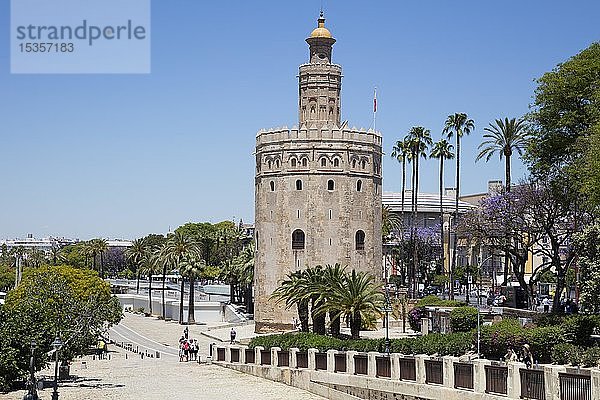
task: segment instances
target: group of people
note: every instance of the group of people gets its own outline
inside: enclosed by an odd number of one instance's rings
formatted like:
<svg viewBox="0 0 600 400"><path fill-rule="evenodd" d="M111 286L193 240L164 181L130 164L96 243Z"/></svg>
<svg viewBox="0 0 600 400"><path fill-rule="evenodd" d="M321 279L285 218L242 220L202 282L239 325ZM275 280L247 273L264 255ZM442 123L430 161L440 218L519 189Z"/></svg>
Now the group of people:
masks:
<svg viewBox="0 0 600 400"><path fill-rule="evenodd" d="M520 361L526 364L526 367L529 368L534 364L534 359L529 344L524 344L521 351L520 355L516 353L512 347L509 347L507 353L504 357L505 362L516 362Z"/></svg>
<svg viewBox="0 0 600 400"><path fill-rule="evenodd" d="M179 362L195 361L199 360L198 359L198 355L199 347L197 339L188 338L189 334L188 328L186 327L183 334L179 340Z"/></svg>

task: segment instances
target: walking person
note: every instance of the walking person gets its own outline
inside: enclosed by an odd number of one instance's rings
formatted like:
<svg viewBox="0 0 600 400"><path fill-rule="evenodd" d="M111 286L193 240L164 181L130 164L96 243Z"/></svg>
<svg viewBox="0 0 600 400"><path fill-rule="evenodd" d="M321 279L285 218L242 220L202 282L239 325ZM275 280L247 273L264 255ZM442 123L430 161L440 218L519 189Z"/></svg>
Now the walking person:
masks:
<svg viewBox="0 0 600 400"><path fill-rule="evenodd" d="M533 355L528 344L524 344L522 350L522 362L525 363L527 368L531 368L533 366L534 360Z"/></svg>
<svg viewBox="0 0 600 400"><path fill-rule="evenodd" d="M550 299L547 297L545 297L542 301L542 302L544 313L548 313L550 308L550 303L551 305Z"/></svg>
<svg viewBox="0 0 600 400"><path fill-rule="evenodd" d="M236 332L233 326L230 332L230 344L234 344L235 342L236 336Z"/></svg>

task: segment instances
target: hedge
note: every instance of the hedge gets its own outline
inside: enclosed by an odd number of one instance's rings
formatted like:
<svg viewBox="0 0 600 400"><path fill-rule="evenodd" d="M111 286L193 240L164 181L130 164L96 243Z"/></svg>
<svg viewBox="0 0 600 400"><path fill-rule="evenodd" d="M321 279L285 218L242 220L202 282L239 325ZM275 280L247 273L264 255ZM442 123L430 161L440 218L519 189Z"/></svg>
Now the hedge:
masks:
<svg viewBox="0 0 600 400"><path fill-rule="evenodd" d="M453 309L450 313L450 323L452 332L468 332L472 330L477 328L478 313L477 309L473 307L466 307L458 307Z"/></svg>
<svg viewBox="0 0 600 400"><path fill-rule="evenodd" d="M445 307L460 307L465 305L466 303L460 301L452 300L443 300L436 296L432 295L428 295L419 300L416 304L416 307L434 306Z"/></svg>
<svg viewBox="0 0 600 400"><path fill-rule="evenodd" d="M308 333L286 333L288 334L262 336L253 338L249 345L250 349L259 346L266 348L279 347L285 350L296 347L303 351L313 347L322 352L330 349L337 350L350 350L364 352L385 352L385 339L371 339L349 340L336 338ZM391 339L390 344L390 351L405 354L426 354L431 355L436 354L440 356L449 355L459 356L464 354L472 348L473 333L454 333L452 334L432 334L413 338Z"/></svg>

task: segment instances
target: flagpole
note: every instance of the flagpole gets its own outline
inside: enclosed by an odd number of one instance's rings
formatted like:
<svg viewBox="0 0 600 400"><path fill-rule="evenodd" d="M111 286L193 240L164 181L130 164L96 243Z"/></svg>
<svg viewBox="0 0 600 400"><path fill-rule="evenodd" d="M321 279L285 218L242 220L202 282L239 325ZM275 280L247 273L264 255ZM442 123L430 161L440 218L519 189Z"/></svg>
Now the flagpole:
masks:
<svg viewBox="0 0 600 400"><path fill-rule="evenodd" d="M373 128L375 132L376 130L376 120L377 104L377 100L376 95L377 91L377 87L375 85L374 89L374 93L373 110Z"/></svg>

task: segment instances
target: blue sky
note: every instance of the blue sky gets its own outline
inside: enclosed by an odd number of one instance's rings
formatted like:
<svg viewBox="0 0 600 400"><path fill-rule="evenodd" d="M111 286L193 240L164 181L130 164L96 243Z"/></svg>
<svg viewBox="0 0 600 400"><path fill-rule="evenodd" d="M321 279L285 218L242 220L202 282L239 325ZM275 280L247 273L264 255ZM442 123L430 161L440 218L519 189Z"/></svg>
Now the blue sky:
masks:
<svg viewBox="0 0 600 400"><path fill-rule="evenodd" d="M163 232L189 221L235 219L254 220L253 156L254 138L260 128L295 124L297 117L297 66L309 59L305 38L315 26L321 1L221 1L173 0L152 2L152 73L147 75L10 75L9 1L0 2L0 237L59 235L84 239L98 236L132 238L152 232ZM400 165L388 157L393 143L415 125L424 125L437 141L447 114L466 111L475 121L477 130L463 141L461 193L485 192L488 180L503 178L503 164L496 158L487 163L473 161L485 126L495 118L522 116L531 102L536 78L600 38L597 21L600 1L569 2L541 0L471 1L325 1L326 24L337 39L333 57L344 69L342 118L358 127L371 125L373 86L379 87L377 127L384 134L384 191L400 190ZM422 191L437 192L437 162L423 162ZM524 167L515 161L513 182L524 176ZM452 166L446 173L447 186L452 186L454 175Z"/></svg>

